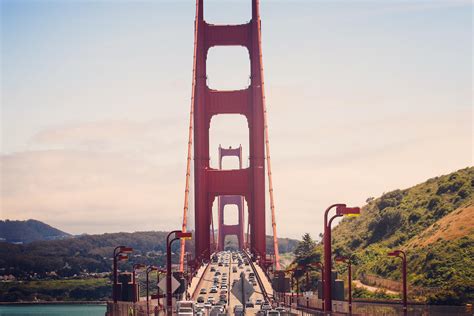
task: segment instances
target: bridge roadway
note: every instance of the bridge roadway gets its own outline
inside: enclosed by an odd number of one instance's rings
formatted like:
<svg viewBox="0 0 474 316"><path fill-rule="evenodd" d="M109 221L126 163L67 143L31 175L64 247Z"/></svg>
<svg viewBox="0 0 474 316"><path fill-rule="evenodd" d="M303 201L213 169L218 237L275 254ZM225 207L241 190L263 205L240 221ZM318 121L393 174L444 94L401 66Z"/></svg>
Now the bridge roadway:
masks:
<svg viewBox="0 0 474 316"><path fill-rule="evenodd" d="M262 302L266 300L265 295L271 301L273 298L273 291L270 282L261 268L257 264L252 264L245 254L241 252L221 252L216 254L218 259L217 262L212 262L201 267L188 290L192 299L196 302L197 306L204 305L198 303L198 297L206 303L213 299L214 304L211 306L207 304L208 308L204 308L203 313L204 315L208 314L216 305L221 295L225 295L227 302L224 307L228 315L233 315L235 305L244 305L232 293L232 286L235 280L240 280L240 275L243 271L247 280L249 281L251 272L255 274L255 281L253 282L254 292L247 301L253 302L254 306L246 308L246 315L256 315L260 309L260 305L256 305L257 300ZM211 290L214 284L215 277L218 280L217 289ZM239 258L241 258L242 264L239 265Z"/></svg>

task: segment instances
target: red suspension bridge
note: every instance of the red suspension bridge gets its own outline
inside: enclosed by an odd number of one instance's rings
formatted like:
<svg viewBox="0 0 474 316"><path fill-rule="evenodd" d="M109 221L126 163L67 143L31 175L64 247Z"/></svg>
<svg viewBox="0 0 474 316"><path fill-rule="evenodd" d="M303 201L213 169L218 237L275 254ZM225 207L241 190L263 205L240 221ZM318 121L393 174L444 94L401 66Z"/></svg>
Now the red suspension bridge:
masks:
<svg viewBox="0 0 474 316"><path fill-rule="evenodd" d="M211 253L218 249L223 250L223 242L226 235L236 235L241 249L246 248L264 264L273 263L276 269L280 270L271 165L268 126L265 101L263 67L261 41L261 26L258 0L252 0L252 18L248 23L239 25L218 25L208 24L204 19L204 7L203 0L197 0L196 6L192 94L190 115L185 194L184 201L182 230L186 231L188 224L191 177L191 165L194 160L194 177L195 261L209 260ZM207 74L206 70L207 56L209 49L216 46L243 46L248 50L250 59L250 84L246 89L227 91L209 89L206 83ZM242 147L225 149L219 147L219 169L210 168L210 158L209 131L212 117L221 114L245 115L249 129L249 167L242 168ZM273 261L267 259L266 246L265 200L265 167L267 168L268 186L273 232ZM225 204L235 204L238 208L238 225L224 225L224 208ZM222 170L222 156L238 156L240 168L232 170ZM215 241L212 209L217 197L218 205L218 237ZM248 209L248 233L244 236L244 199ZM185 250L186 243L182 240L180 268L184 269Z"/></svg>
<svg viewBox="0 0 474 316"><path fill-rule="evenodd" d="M359 214L359 208L350 208L343 204L335 204L328 208L324 215L324 263L318 263L323 275L320 281L321 293L303 298L297 294L295 298L285 292L292 292L288 282L295 277L293 272L305 270L310 267L299 267L286 271L281 270L278 248L277 227L270 153L270 145L265 97L259 0L251 0L252 16L248 23L237 25L212 25L204 20L204 0L196 0L192 89L190 111L183 213L181 230L170 232L167 243L167 271L162 271L156 267L154 269L166 274L166 284L162 289L167 294L156 294L157 305L151 309L147 293L146 307L147 315L153 310L155 314L166 311L160 307L165 305L167 314L173 314L172 306L173 276L171 272L171 242L181 238L179 271L186 276L189 283L184 292L185 297L199 304L218 305L218 313L241 315L241 309L248 314L257 314L254 303L261 305L261 312L266 305L270 310L281 304L300 308L316 313L318 309L329 313L333 310L351 311L351 305L344 302L344 287L338 291L332 269L331 244L331 223L338 216ZM207 57L209 49L218 46L242 46L248 50L250 61L250 83L247 88L239 90L214 90L207 86ZM249 167L243 167L242 147L210 148L209 133L212 117L223 114L243 115L247 120L249 132ZM137 297L138 290L133 282L133 305L117 302L118 292L123 290L117 282L117 272L114 268L114 303L110 308L110 315L127 315L129 307L135 312L141 302ZM266 216L266 181L268 181L268 191L270 204L273 246L268 248L274 253L267 253ZM238 210L238 222L233 225L225 225L225 205L235 205ZM190 214L194 211L194 249L187 249L186 239ZM230 235L236 236L239 252L225 252L225 238ZM222 158L233 155L239 162L238 168L228 170L222 168ZM211 152L218 152L219 169L210 167ZM213 206L217 202L217 235L214 226ZM187 310L194 304L190 301L181 301L178 305ZM191 186L194 192L194 209L190 211ZM266 315L278 315L284 311L277 309ZM219 302L214 302L214 294L219 291ZM115 259L120 260L122 251L120 247ZM329 211L335 210L335 215L329 218Z"/></svg>

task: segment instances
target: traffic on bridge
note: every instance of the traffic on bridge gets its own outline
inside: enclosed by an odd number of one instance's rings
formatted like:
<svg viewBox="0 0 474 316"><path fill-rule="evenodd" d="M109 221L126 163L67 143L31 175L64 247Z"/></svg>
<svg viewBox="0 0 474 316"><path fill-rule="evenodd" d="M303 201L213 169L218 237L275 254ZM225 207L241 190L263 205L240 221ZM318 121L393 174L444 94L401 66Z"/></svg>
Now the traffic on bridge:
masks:
<svg viewBox="0 0 474 316"><path fill-rule="evenodd" d="M145 298L140 298L139 289L135 282L117 275L117 261L126 260L131 249L124 247L114 254L114 301L108 305L108 316L135 315L262 315L275 316L299 313L318 315L352 314L355 305L352 301L351 257L335 257L331 247L331 225L337 217L360 215L360 207L350 207L342 203L333 204L318 215L324 219L324 260L313 265L297 266L286 270L281 268L277 232L277 225L270 151L269 127L265 98L260 9L258 0L251 0L252 16L248 23L236 25L216 25L207 23L204 18L204 0L197 0L194 33L194 52L192 90L190 110L183 212L181 229L169 233L167 241L167 267L147 267L147 289ZM207 80L207 57L209 49L216 46L241 46L247 49L250 62L250 78L248 87L240 90L215 90L208 87ZM242 146L235 148L222 146L211 148L209 134L212 117L223 114L243 115L248 122L249 138L248 158L242 155ZM402 259L403 298L397 307L400 313L407 314L406 254L401 250L396 250L387 254ZM300 293L300 276L306 274L306 283L309 283L308 273L315 270L321 273L316 286L318 292L308 291ZM349 269L349 292L345 292L344 280L338 279L334 267L336 262L347 264ZM238 210L238 222L232 225L226 224L226 205L235 205ZM157 271L158 292L150 296L148 287L150 271ZM228 155L238 158L238 169L223 169L222 159ZM267 243L266 220L266 199L270 202L271 228L271 242ZM210 164L210 154L218 150L219 168L212 168ZM237 241L236 249L227 249L225 241L228 236L234 236ZM172 260L171 244L175 239L181 242L174 261ZM190 227L189 213L193 211L194 227ZM217 220L214 220L213 207L217 203ZM190 198L194 198L193 209L190 209ZM248 160L248 167L243 162Z"/></svg>
<svg viewBox="0 0 474 316"><path fill-rule="evenodd" d="M288 313L293 305L298 303L299 297L288 296L285 292L290 292L290 278L281 270L277 234L277 225L270 154L270 144L265 99L260 12L258 0L251 0L252 18L248 23L237 25L213 25L204 21L204 0L197 0L195 21L193 75L183 213L181 230L172 231L167 237L167 269L152 266L146 267L147 289L145 300L141 300L133 271L132 282L122 276L118 283L117 262L126 259L131 248L118 247L114 257L114 300L108 307L109 316L168 313L182 315L278 315ZM242 90L222 91L210 89L207 84L207 53L212 46L244 46L249 52L251 73L249 86ZM211 168L209 133L211 117L223 114L244 115L249 125L249 157L242 157L242 145L237 148L219 146L219 169ZM341 299L341 290L333 290L332 285L340 285L332 278L330 230L333 219L345 215L356 215L360 213L360 208L350 208L343 204L335 204L325 211L325 261L323 291L328 295L316 297L314 307L306 301L305 308L321 308L330 313L333 309L332 295L336 299ZM272 234L271 254L267 252L266 215L266 182L268 182L268 196L270 203ZM194 219L195 225L193 233L188 233L189 202L192 182L191 178L193 161L194 165ZM238 223L234 225L225 224L225 207L228 203L238 207ZM150 297L148 289L149 280L148 273L157 270L158 293ZM222 169L222 159L226 156L236 156L239 160L239 169ZM171 245L173 241L180 239L179 261L173 273ZM234 251L224 250L226 236L235 236L238 241L238 249ZM217 235L215 231L212 209L216 201L218 206ZM344 302L333 307L339 311L351 310ZM194 248L190 250L187 241L193 236ZM336 214L328 220L328 211L336 209ZM243 169L243 162L248 159L249 166ZM163 281L159 281L160 274L165 274Z"/></svg>

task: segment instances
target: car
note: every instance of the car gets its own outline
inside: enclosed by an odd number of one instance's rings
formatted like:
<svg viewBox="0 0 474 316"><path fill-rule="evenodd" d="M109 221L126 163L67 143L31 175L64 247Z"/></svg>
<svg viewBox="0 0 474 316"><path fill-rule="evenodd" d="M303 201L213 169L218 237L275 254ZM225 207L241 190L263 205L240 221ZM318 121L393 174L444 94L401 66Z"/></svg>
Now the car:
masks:
<svg viewBox="0 0 474 316"><path fill-rule="evenodd" d="M221 290L220 292L220 295L227 295L228 291L224 289L225 290Z"/></svg>
<svg viewBox="0 0 474 316"><path fill-rule="evenodd" d="M280 307L275 308L275 310L281 313L287 313L287 310L283 307L280 306Z"/></svg>
<svg viewBox="0 0 474 316"><path fill-rule="evenodd" d="M204 297L203 296L199 296L197 299L197 302L200 303L204 303Z"/></svg>
<svg viewBox="0 0 474 316"><path fill-rule="evenodd" d="M221 306L225 306L227 304L227 300L219 300L216 304L216 305Z"/></svg>
<svg viewBox="0 0 474 316"><path fill-rule="evenodd" d="M195 306L193 301L178 301L177 304L176 309L177 307L177 315L180 316L190 316L194 315L194 306Z"/></svg>
<svg viewBox="0 0 474 316"><path fill-rule="evenodd" d="M232 272L235 273L237 272L237 267L233 267Z"/></svg>
<svg viewBox="0 0 474 316"><path fill-rule="evenodd" d="M271 305L267 302L264 302L261 306L261 310L265 311L270 310L272 309Z"/></svg>
<svg viewBox="0 0 474 316"><path fill-rule="evenodd" d="M211 316L217 316L221 314L221 313L225 311L224 310L221 306L216 306L212 308L209 314Z"/></svg>
<svg viewBox="0 0 474 316"><path fill-rule="evenodd" d="M228 289L228 286L225 284L223 284L219 287L222 289Z"/></svg>
<svg viewBox="0 0 474 316"><path fill-rule="evenodd" d="M245 303L245 307L248 308L254 308L254 303L250 300L249 300Z"/></svg>
<svg viewBox="0 0 474 316"><path fill-rule="evenodd" d="M204 302L204 307L205 309L209 309L212 308L212 303L210 302L206 302L205 304Z"/></svg>
<svg viewBox="0 0 474 316"><path fill-rule="evenodd" d="M209 293L217 293L217 288L213 288L215 287L211 288Z"/></svg>
<svg viewBox="0 0 474 316"><path fill-rule="evenodd" d="M207 294L207 290L205 288L201 288L199 294Z"/></svg>
<svg viewBox="0 0 474 316"><path fill-rule="evenodd" d="M207 302L213 304L214 302L214 297L213 296L209 296L207 300Z"/></svg>
<svg viewBox="0 0 474 316"><path fill-rule="evenodd" d="M263 301L262 299L256 299L255 304L256 305L262 305Z"/></svg>
<svg viewBox="0 0 474 316"><path fill-rule="evenodd" d="M255 281L253 281L252 284L253 286L257 286L257 282Z"/></svg>
<svg viewBox="0 0 474 316"><path fill-rule="evenodd" d="M245 315L244 310L244 309L243 305L237 305L233 307L235 308L234 309L233 311L235 316L241 316Z"/></svg>
<svg viewBox="0 0 474 316"><path fill-rule="evenodd" d="M277 310L268 310L266 314L266 316L280 316L280 312Z"/></svg>
<svg viewBox="0 0 474 316"><path fill-rule="evenodd" d="M211 267L210 271L213 272L217 271L216 270L216 268L215 267Z"/></svg>
<svg viewBox="0 0 474 316"><path fill-rule="evenodd" d="M224 266L223 265L222 262L219 262L218 265L220 267Z"/></svg>
<svg viewBox="0 0 474 316"><path fill-rule="evenodd" d="M221 272L220 271L216 271L215 274L215 276L221 275Z"/></svg>

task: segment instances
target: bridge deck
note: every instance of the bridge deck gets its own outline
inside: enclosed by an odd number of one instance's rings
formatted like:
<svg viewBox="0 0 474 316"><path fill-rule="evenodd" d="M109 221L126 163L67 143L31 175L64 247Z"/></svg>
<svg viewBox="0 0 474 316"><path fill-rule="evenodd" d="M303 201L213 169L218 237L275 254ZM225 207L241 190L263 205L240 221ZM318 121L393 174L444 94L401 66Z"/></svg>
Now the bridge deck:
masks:
<svg viewBox="0 0 474 316"><path fill-rule="evenodd" d="M256 300L265 301L265 292L272 298L273 294L270 282L261 268L254 264L253 266L251 263L245 264L245 256L242 256L243 263L239 265L238 259L233 259L231 253L223 252L217 254L218 258L218 262L208 264L200 268L196 277L194 277L188 290L191 297L196 303L199 297L203 298L206 303L210 298L217 302L223 290L226 296L227 302L225 308L228 314L233 315L233 310L236 305L244 305L245 302L240 302L237 297L232 294L232 286L235 280L240 280L240 274L243 272L248 281L250 273L258 274L253 282L254 292L246 301L250 301L254 304L254 308L250 307L246 309L246 315L255 315L260 309L260 305L255 305ZM218 281L217 289L211 291L216 277ZM262 285L265 291L264 292L256 279L260 279Z"/></svg>

